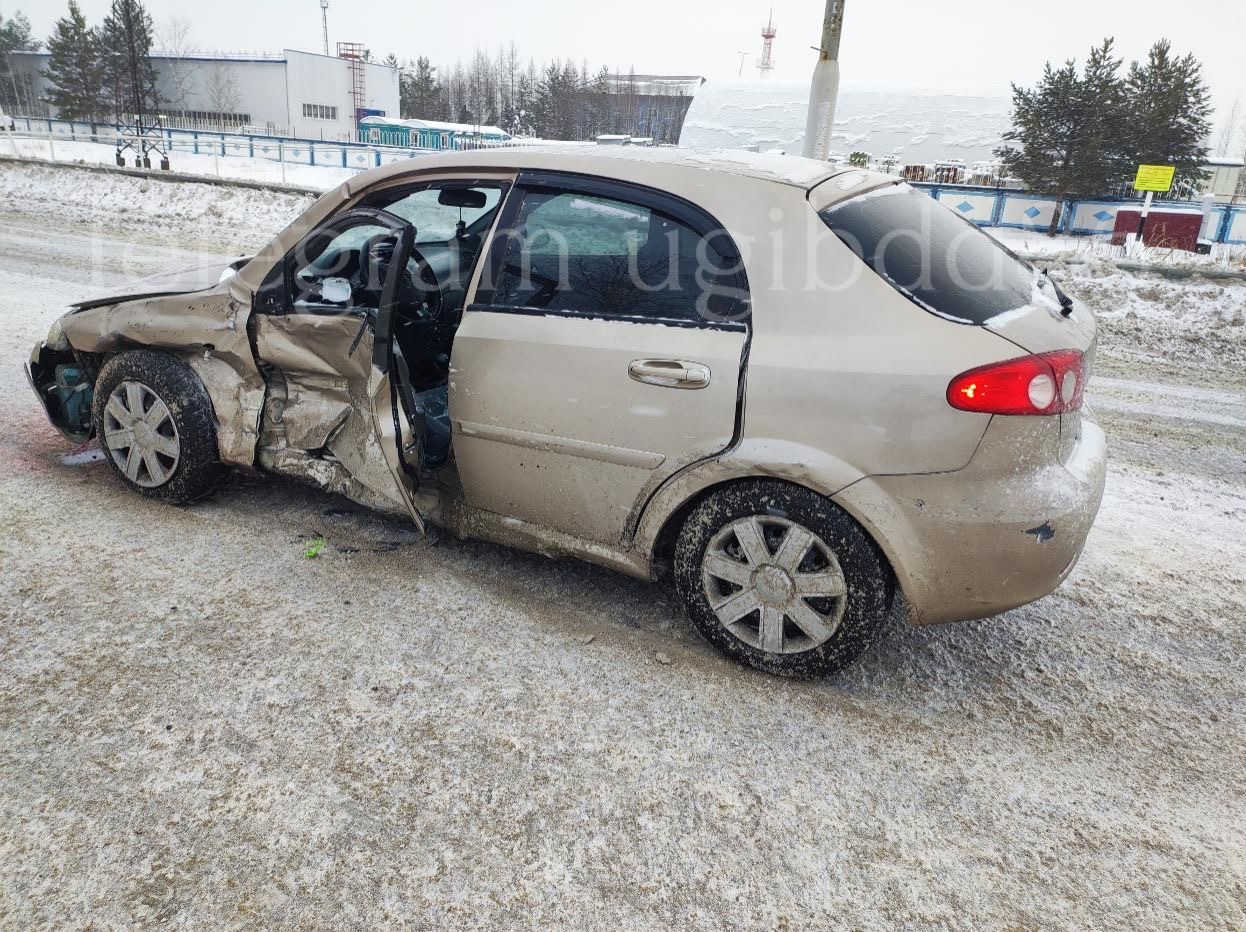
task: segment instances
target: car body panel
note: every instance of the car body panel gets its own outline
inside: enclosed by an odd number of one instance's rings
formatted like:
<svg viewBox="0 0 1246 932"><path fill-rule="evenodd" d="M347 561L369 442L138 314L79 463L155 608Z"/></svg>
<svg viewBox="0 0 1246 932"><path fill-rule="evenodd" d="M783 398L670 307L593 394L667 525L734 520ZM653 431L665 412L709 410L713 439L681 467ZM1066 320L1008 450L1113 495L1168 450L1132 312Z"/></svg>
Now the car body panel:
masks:
<svg viewBox="0 0 1246 932"><path fill-rule="evenodd" d="M1075 566L1101 501L1106 475L1106 441L1102 430L1089 417L1083 418L1080 439L1062 460L1049 457L1055 418L994 417L979 455L963 470L936 475L867 477L832 496L869 531L888 557L904 595L910 624L927 624L986 617L1034 601L1054 590ZM1017 453L1041 466L1018 470Z"/></svg>
<svg viewBox="0 0 1246 932"><path fill-rule="evenodd" d="M472 309L467 312L455 338L450 394L455 453L467 501L475 507L537 523L604 544L620 543L637 499L644 500L676 471L728 447L736 431L740 368L747 338L746 331L683 328L658 324ZM709 368L709 384L694 391L639 382L629 376L629 363L654 358L691 361Z"/></svg>
<svg viewBox="0 0 1246 932"><path fill-rule="evenodd" d="M89 298L73 303L71 307L80 309L117 304L124 301L212 290L249 261L250 257L243 257L227 262L219 262L141 278L129 283L121 292L113 291L103 295Z"/></svg>
<svg viewBox="0 0 1246 932"><path fill-rule="evenodd" d="M264 381L256 365L247 329L251 307L233 299L224 283L197 293L140 298L111 305L96 305L75 310L61 318L60 325L69 344L80 353L103 355L138 348L165 349L179 356L195 370L207 388L217 420L217 440L222 463L250 466L254 461L259 422L265 391Z"/></svg>

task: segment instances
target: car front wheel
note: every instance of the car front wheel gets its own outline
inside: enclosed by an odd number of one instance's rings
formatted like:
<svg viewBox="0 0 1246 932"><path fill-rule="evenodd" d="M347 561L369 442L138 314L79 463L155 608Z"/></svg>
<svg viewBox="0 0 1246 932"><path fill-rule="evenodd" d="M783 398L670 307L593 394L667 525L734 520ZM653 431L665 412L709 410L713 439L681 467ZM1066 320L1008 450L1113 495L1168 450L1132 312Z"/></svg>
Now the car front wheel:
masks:
<svg viewBox="0 0 1246 932"><path fill-rule="evenodd" d="M887 620L893 589L889 567L875 543L852 518L822 495L779 481L759 480L735 483L709 495L686 519L675 548L675 583L693 624L713 644L738 662L775 674L815 676L831 674L849 664L866 650Z"/></svg>
<svg viewBox="0 0 1246 932"><path fill-rule="evenodd" d="M178 358L161 352L142 350L120 354L107 362L98 376L94 396L94 415L97 438L110 465L126 485L141 494L174 503L185 503L199 498L216 488L223 471L218 459L213 411L207 391L193 370Z"/></svg>

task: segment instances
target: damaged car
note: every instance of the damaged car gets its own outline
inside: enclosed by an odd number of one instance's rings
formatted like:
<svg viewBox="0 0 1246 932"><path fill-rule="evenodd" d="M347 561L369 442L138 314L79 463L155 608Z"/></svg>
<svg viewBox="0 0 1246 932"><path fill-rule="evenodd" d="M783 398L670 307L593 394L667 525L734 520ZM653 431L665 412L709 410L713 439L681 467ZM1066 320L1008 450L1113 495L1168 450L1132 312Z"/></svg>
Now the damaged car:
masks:
<svg viewBox="0 0 1246 932"><path fill-rule="evenodd" d="M453 152L403 161L361 173L323 196L254 258L157 280L73 307L34 349L27 374L52 423L75 444L96 439L119 480L140 494L180 504L208 495L232 466L287 475L417 523L537 552L578 557L643 579L670 576L694 625L732 659L776 674L825 675L857 659L884 626L897 599L913 625L991 616L1049 594L1075 566L1100 503L1106 464L1105 438L1081 402L1097 339L1091 311L973 225L894 177L795 158L668 149L618 150L566 147Z"/></svg>

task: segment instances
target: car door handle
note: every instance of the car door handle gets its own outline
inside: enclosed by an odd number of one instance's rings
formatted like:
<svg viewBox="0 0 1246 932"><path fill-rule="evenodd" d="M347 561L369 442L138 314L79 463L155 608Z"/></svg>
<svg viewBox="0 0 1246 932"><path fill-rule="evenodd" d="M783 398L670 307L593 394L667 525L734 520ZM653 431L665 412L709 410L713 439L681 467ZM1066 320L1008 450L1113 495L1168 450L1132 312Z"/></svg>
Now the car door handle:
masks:
<svg viewBox="0 0 1246 932"><path fill-rule="evenodd" d="M630 362L628 368L629 375L634 381L665 387L684 389L699 389L710 385L711 373L709 367L699 363L669 359L638 359Z"/></svg>

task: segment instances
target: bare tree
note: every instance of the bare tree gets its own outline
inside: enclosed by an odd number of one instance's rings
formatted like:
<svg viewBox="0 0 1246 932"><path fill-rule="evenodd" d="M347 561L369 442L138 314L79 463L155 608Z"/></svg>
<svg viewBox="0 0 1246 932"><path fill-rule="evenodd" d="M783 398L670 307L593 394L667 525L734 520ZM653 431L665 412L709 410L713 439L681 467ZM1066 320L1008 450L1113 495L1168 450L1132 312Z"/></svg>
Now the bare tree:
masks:
<svg viewBox="0 0 1246 932"><path fill-rule="evenodd" d="M191 22L181 17L171 17L157 28L157 41L161 44L163 52L168 56L163 63L161 71L164 82L164 98L176 111L188 111L188 100L197 80L199 65L187 56L192 50L190 39Z"/></svg>
<svg viewBox="0 0 1246 932"><path fill-rule="evenodd" d="M1242 145L1246 146L1246 114L1240 96L1235 97L1216 139L1214 150L1215 155L1221 157L1227 157L1237 153L1239 149L1239 139Z"/></svg>
<svg viewBox="0 0 1246 932"><path fill-rule="evenodd" d="M204 90L209 109L216 114L222 131L226 129L227 116L236 112L239 106L241 93L236 72L231 64L224 62L211 62L205 72Z"/></svg>

